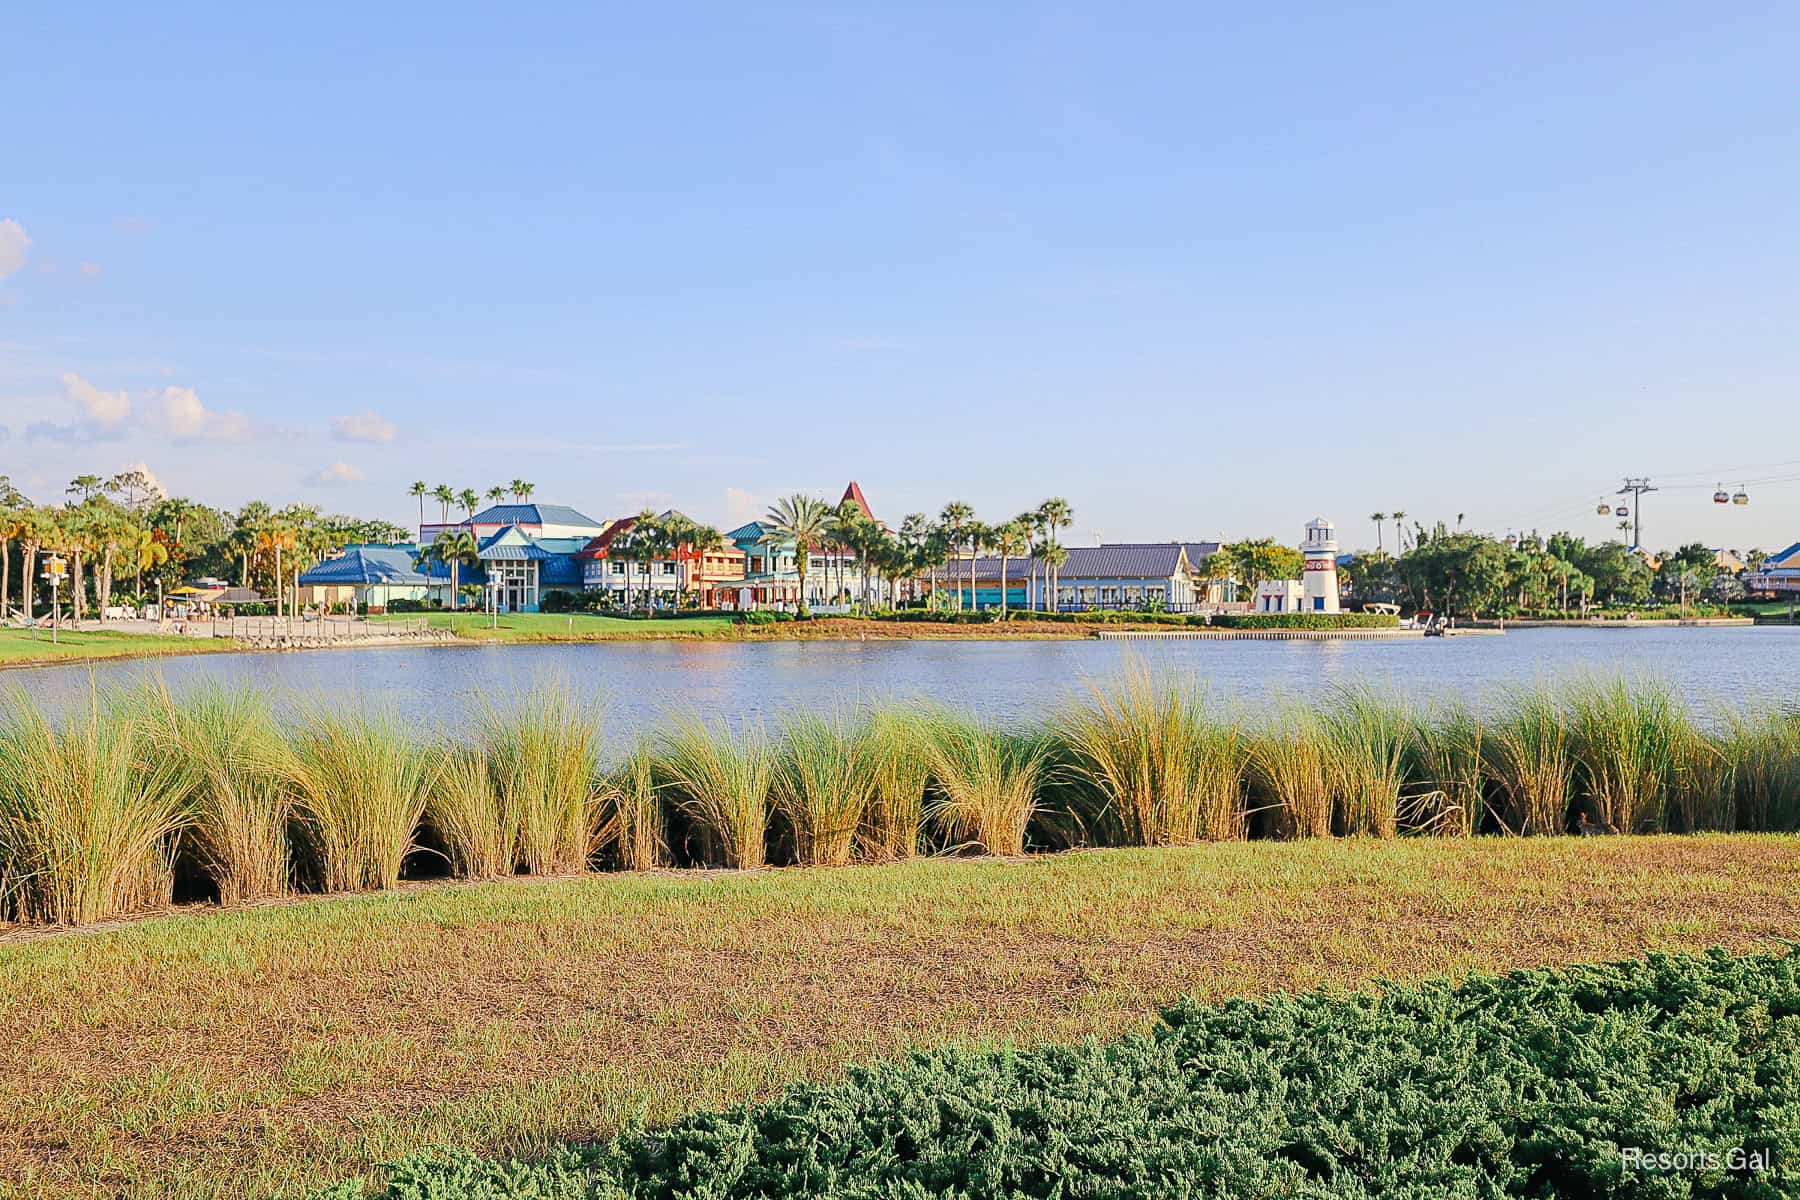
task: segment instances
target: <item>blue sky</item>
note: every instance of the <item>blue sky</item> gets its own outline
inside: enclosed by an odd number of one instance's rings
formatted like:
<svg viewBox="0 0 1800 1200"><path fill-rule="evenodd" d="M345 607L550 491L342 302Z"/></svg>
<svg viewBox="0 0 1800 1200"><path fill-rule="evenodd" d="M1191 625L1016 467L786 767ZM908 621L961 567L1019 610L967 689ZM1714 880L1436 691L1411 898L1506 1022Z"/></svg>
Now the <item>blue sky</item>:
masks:
<svg viewBox="0 0 1800 1200"><path fill-rule="evenodd" d="M1689 487L1651 496L1646 541L1777 546L1800 538L1800 481L1752 485L1752 507L1714 509L1713 483L1800 476L1800 95L1791 70L1800 8L1750 4L1439 5L369 6L24 5L8 11L0 86L0 426L0 469L45 501L73 474L145 463L171 488L226 506L254 496L405 519L412 478L483 489L518 476L597 517L668 504L728 524L797 489L835 496L855 476L886 518L961 498L997 519L1060 493L1078 510L1070 540L1282 535L1323 511L1362 545L1376 508L1488 527L1610 533L1592 506L1629 471Z"/></svg>

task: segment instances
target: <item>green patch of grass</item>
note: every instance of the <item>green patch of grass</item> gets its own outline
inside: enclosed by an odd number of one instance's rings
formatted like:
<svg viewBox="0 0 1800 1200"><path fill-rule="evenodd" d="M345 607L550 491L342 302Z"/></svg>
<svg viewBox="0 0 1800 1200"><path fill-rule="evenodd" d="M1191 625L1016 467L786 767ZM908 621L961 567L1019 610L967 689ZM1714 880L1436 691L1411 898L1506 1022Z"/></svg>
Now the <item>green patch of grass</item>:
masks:
<svg viewBox="0 0 1800 1200"><path fill-rule="evenodd" d="M1800 927L1800 841L1789 836L1708 835L1658 838L1318 840L1083 852L1024 860L922 858L883 866L746 872L660 872L426 887L149 920L120 927L0 946L0 1196L225 1200L296 1193L434 1146L537 1159L560 1145L776 1094L790 1081L835 1079L846 1062L902 1057L912 1048L1046 1045L1148 1030L1159 1008L1189 995L1206 1001L1678 950L1766 945Z"/></svg>
<svg viewBox="0 0 1800 1200"><path fill-rule="evenodd" d="M494 618L477 610L454 613L442 612L423 614L431 628L452 630L457 636L473 640L499 642L581 640L709 636L730 636L735 628L731 613L705 613L673 618L637 619L591 614L512 613ZM417 623L422 614L371 615L370 622Z"/></svg>
<svg viewBox="0 0 1800 1200"><path fill-rule="evenodd" d="M241 648L232 639L209 639L90 630L78 631L60 630L53 645L50 631L0 628L0 665L18 665L104 658L227 651Z"/></svg>

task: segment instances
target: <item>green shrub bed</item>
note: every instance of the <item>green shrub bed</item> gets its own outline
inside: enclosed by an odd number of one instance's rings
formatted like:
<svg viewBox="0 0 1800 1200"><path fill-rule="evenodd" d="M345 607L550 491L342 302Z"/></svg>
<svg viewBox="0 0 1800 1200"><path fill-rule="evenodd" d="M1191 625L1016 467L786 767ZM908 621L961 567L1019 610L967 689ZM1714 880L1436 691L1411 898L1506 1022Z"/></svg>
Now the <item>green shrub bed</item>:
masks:
<svg viewBox="0 0 1800 1200"><path fill-rule="evenodd" d="M1372 994L1283 996L1168 1008L1154 1033L1101 1043L1017 1051L943 1051L858 1069L834 1083L796 1086L774 1101L692 1116L663 1131L637 1131L530 1165L459 1155L394 1164L384 1194L394 1200L639 1200L684 1197L1095 1197L1791 1197L1800 1178L1800 960L1788 953L1730 957L1720 952L1471 978L1462 984L1387 985ZM1692 1169L1652 1169L1637 1154L1685 1156ZM344 1184L321 1195L328 1200L363 1196L360 1184Z"/></svg>
<svg viewBox="0 0 1800 1200"><path fill-rule="evenodd" d="M1240 629L1277 629L1322 630L1395 628L1399 625L1399 618L1392 614L1370 613L1247 613L1214 615L1211 623L1216 627Z"/></svg>

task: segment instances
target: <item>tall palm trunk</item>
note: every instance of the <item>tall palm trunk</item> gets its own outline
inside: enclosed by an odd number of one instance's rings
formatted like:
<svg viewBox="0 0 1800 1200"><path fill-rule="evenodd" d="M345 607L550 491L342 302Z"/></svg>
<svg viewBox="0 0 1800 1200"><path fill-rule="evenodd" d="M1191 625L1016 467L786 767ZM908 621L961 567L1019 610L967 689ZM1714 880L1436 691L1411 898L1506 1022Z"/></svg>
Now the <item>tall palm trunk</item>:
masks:
<svg viewBox="0 0 1800 1200"><path fill-rule="evenodd" d="M277 543L274 547L275 561L274 583L275 603L275 618L280 619L283 615L283 594L281 555L281 546Z"/></svg>
<svg viewBox="0 0 1800 1200"><path fill-rule="evenodd" d="M969 576L969 606L971 611L978 611L978 606L976 592L976 569L979 550L979 542L971 538L970 547Z"/></svg>
<svg viewBox="0 0 1800 1200"><path fill-rule="evenodd" d="M32 621L35 601L35 572L39 546L38 542L27 540L21 540L21 551L22 575L21 579L22 607L27 622Z"/></svg>
<svg viewBox="0 0 1800 1200"><path fill-rule="evenodd" d="M11 580L11 541L0 536L0 619L4 619L9 613L10 586Z"/></svg>
<svg viewBox="0 0 1800 1200"><path fill-rule="evenodd" d="M73 565L72 586L70 595L71 617L77 629L85 606L83 597L85 581L82 552L79 548L72 551Z"/></svg>

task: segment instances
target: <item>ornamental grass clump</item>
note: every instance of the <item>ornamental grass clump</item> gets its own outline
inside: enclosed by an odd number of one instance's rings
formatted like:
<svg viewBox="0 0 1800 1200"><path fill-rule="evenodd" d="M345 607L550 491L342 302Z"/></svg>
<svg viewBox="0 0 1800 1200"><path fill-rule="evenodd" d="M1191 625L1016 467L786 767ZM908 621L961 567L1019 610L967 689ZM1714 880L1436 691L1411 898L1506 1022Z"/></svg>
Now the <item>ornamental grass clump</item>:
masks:
<svg viewBox="0 0 1800 1200"><path fill-rule="evenodd" d="M516 869L529 874L556 874L580 870L586 865L592 849L590 838L597 797L595 782L601 731L598 715L575 701L566 689L541 689L528 695L506 710L489 710L483 718L476 744L487 762Z"/></svg>
<svg viewBox="0 0 1800 1200"><path fill-rule="evenodd" d="M1736 829L1735 784L1736 766L1723 741L1688 724L1684 729L1674 751L1671 776L1661 828L1678 832L1729 831Z"/></svg>
<svg viewBox="0 0 1800 1200"><path fill-rule="evenodd" d="M867 809L875 781L868 741L842 718L799 713L783 721L772 779L774 801L793 829L797 860L804 865L843 865L851 860L855 835Z"/></svg>
<svg viewBox="0 0 1800 1200"><path fill-rule="evenodd" d="M1401 828L1418 833L1466 836L1479 830L1486 814L1483 725L1480 717L1461 701L1444 704L1422 713L1415 713L1407 751L1407 786L1398 815Z"/></svg>
<svg viewBox="0 0 1800 1200"><path fill-rule="evenodd" d="M1507 832L1518 834L1551 834L1563 832L1569 817L1571 790L1575 767L1566 710L1556 695L1541 687L1511 692L1504 706L1505 715L1491 726L1484 742L1487 771L1498 787L1502 801L1500 823Z"/></svg>
<svg viewBox="0 0 1800 1200"><path fill-rule="evenodd" d="M294 815L292 795L284 782L282 767L284 746L267 701L247 690L204 689L175 701L162 692L146 693L142 701L150 716L151 742L156 753L181 761L190 775L189 819L183 850L216 887L222 904L233 904L282 895L294 882L289 829Z"/></svg>
<svg viewBox="0 0 1800 1200"><path fill-rule="evenodd" d="M910 858L919 851L926 790L931 769L924 721L897 708L884 706L872 711L863 730L865 761L871 784L861 838L863 856L878 861Z"/></svg>
<svg viewBox="0 0 1800 1200"><path fill-rule="evenodd" d="M649 743L640 739L600 782L602 800L593 838L596 846L610 846L624 870L651 870L667 862L667 818L654 779L654 754Z"/></svg>
<svg viewBox="0 0 1800 1200"><path fill-rule="evenodd" d="M1329 837L1332 832L1333 804L1333 744L1319 714L1312 708L1289 702L1251 738L1249 760L1252 781L1274 810L1276 833L1292 837Z"/></svg>
<svg viewBox="0 0 1800 1200"><path fill-rule="evenodd" d="M1335 688L1319 713L1319 729L1326 741L1329 760L1328 779L1334 796L1335 828L1344 835L1372 834L1384 838L1395 836L1403 791L1407 782L1408 751L1415 723L1407 703L1397 697L1381 694L1366 686L1343 686Z"/></svg>
<svg viewBox="0 0 1800 1200"><path fill-rule="evenodd" d="M1023 854L1027 827L1037 808L1039 792L1051 746L1047 738L989 728L968 717L937 713L925 721L925 740L932 778L932 791L926 805L926 818L941 829L953 847L977 847L991 855Z"/></svg>
<svg viewBox="0 0 1800 1200"><path fill-rule="evenodd" d="M329 891L391 888L398 882L405 859L417 846L417 835L426 804L428 778L424 760L397 719L389 714L362 712L343 714L310 704L299 711L285 758L285 772L310 849L318 886Z"/></svg>
<svg viewBox="0 0 1800 1200"><path fill-rule="evenodd" d="M1695 734L1686 712L1667 685L1656 681L1585 681L1568 693L1568 745L1576 766L1575 785L1595 824L1622 832L1642 832L1661 827L1669 803L1679 761Z"/></svg>
<svg viewBox="0 0 1800 1200"><path fill-rule="evenodd" d="M1126 845L1153 846L1238 838L1244 834L1242 778L1244 751L1240 725L1213 717L1197 690L1181 683L1155 684L1146 668L1138 668L1111 688L1094 687L1088 704L1067 708L1052 722L1067 774L1085 796L1094 827L1116 827Z"/></svg>
<svg viewBox="0 0 1800 1200"><path fill-rule="evenodd" d="M1721 751L1733 765L1734 814L1739 828L1772 831L1800 831L1800 709L1766 709L1757 712L1728 714L1721 738Z"/></svg>
<svg viewBox="0 0 1800 1200"><path fill-rule="evenodd" d="M449 871L454 877L479 880L499 878L513 873L515 858L513 838L490 772L489 762L479 747L453 746L442 749L432 765L427 785L423 821L434 833L448 862Z"/></svg>
<svg viewBox="0 0 1800 1200"><path fill-rule="evenodd" d="M173 900L177 838L193 819L187 805L194 778L182 756L156 752L154 733L157 697L147 691L125 696L92 695L58 727L27 697L15 696L0 728L0 917L72 926L166 905Z"/></svg>
<svg viewBox="0 0 1800 1200"><path fill-rule="evenodd" d="M674 802L714 844L727 867L753 870L765 864L770 795L775 761L762 730L747 728L740 732L724 727L713 727L694 714L677 718L659 741L656 753L655 773L659 787L665 787Z"/></svg>

